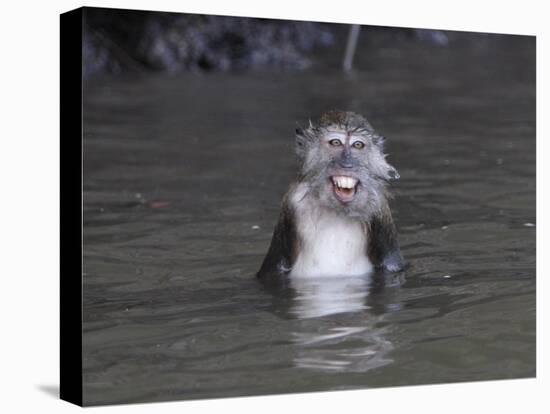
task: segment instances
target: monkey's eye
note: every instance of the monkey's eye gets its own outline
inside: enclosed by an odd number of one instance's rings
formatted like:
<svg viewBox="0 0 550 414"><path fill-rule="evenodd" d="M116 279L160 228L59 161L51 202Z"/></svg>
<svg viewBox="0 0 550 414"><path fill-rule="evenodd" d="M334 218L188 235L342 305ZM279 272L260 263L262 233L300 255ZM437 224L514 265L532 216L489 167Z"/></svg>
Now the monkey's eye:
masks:
<svg viewBox="0 0 550 414"><path fill-rule="evenodd" d="M360 141L357 141L353 143L353 147L357 149L362 149L366 146L365 145L364 143Z"/></svg>
<svg viewBox="0 0 550 414"><path fill-rule="evenodd" d="M332 146L341 146L342 144L342 142L338 139L333 139L329 141L329 144Z"/></svg>

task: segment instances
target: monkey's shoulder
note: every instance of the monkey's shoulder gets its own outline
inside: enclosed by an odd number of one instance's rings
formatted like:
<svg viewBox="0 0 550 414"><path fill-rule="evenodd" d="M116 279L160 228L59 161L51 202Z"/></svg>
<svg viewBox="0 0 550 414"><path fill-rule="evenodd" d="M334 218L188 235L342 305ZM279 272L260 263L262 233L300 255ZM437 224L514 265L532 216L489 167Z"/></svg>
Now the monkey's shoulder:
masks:
<svg viewBox="0 0 550 414"><path fill-rule="evenodd" d="M284 197L281 207L278 220L273 233L268 251L257 274L258 278L267 278L278 277L289 273L295 260L297 245L297 237L298 239L294 208L289 200L290 194L290 190Z"/></svg>
<svg viewBox="0 0 550 414"><path fill-rule="evenodd" d="M368 231L369 238L368 255L375 266L378 270L391 273L400 271L406 268L408 264L404 259L401 253L396 226L395 225L389 207L386 207L381 214L373 216L369 222Z"/></svg>

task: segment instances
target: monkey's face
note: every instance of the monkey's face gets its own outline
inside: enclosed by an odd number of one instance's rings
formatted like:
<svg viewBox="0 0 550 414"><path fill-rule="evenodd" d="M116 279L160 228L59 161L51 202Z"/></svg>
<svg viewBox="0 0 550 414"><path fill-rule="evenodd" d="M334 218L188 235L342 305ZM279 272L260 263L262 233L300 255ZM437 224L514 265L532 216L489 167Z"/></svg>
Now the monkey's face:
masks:
<svg viewBox="0 0 550 414"><path fill-rule="evenodd" d="M398 178L397 171L385 161L382 143L383 137L374 134L370 131L347 130L338 128L324 128L316 131L315 135L316 139L304 141L305 145L299 146L299 156L302 149L302 179L308 183L312 194L319 201L321 205L352 216L361 216L366 217L379 210L385 197L385 184L389 179Z"/></svg>

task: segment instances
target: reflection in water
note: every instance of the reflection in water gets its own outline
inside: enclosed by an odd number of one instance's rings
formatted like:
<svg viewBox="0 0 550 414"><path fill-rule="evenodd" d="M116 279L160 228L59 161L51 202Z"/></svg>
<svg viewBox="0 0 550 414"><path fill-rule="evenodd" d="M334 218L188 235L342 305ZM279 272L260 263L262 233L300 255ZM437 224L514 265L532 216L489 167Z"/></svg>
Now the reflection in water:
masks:
<svg viewBox="0 0 550 414"><path fill-rule="evenodd" d="M292 341L296 346L295 367L325 371L352 372L362 372L385 365L393 361L386 356L394 347L384 336L385 329L376 326L379 317L366 311L370 308L367 303L367 298L373 282L369 276L364 277L342 277L315 279L303 278L291 280L290 285L296 292L290 311L291 314L300 319L299 330L291 332ZM360 312L354 317L348 313ZM342 314L346 314L344 318L339 318Z"/></svg>
<svg viewBox="0 0 550 414"><path fill-rule="evenodd" d="M341 277L314 279L315 278L295 278L290 281L290 285L296 292L295 302L291 312L300 318L311 318L346 312L353 312L362 310L367 308L365 301L369 290L370 277L368 275L364 277Z"/></svg>

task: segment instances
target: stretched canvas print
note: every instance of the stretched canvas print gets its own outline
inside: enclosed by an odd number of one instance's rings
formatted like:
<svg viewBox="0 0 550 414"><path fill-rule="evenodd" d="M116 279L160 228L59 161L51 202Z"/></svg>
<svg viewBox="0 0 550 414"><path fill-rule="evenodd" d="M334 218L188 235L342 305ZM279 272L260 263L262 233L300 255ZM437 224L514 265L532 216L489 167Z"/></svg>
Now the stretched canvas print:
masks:
<svg viewBox="0 0 550 414"><path fill-rule="evenodd" d="M61 15L61 398L82 406L338 390L535 377L535 217L535 83L536 37L528 36L160 12L83 8Z"/></svg>

